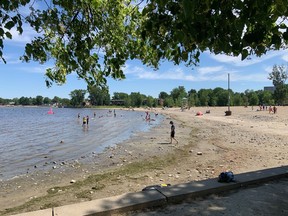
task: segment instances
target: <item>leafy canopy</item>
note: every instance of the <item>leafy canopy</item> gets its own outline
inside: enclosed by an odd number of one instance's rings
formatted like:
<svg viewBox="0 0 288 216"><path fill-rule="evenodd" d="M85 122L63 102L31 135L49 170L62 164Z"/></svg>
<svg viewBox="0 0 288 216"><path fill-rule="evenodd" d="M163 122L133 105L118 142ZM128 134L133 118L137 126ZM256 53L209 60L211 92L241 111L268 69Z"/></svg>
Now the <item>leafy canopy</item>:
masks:
<svg viewBox="0 0 288 216"><path fill-rule="evenodd" d="M275 88L274 95L274 97L277 103L283 105L287 97L288 91L288 87L285 83L288 77L288 71L286 66L282 65L274 65L271 73L269 73L268 79L272 81Z"/></svg>
<svg viewBox="0 0 288 216"><path fill-rule="evenodd" d="M21 16L18 10L20 6L28 4L31 0L2 0L0 4L0 58L5 62L3 58L3 40L12 38L11 30L15 28L21 34L23 30L21 22L26 22L41 34L27 44L22 59L27 62L34 60L43 63L51 59L55 61L54 67L46 70L47 79L46 83L49 87L53 82L60 84L65 83L67 74L75 72L90 85L105 85L107 76L116 79L126 78L122 67L128 59L139 59L145 64L157 69L162 60L168 60L178 64L183 62L190 66L198 65L201 52L208 50L212 53L236 56L240 55L243 60L252 55L260 56L271 50L286 49L288 38L287 18L288 14L288 0L263 1L259 0L151 0L144 1L122 0L54 0L50 2L42 1L47 6L42 10L37 10L31 7L31 13L25 17Z"/></svg>
<svg viewBox="0 0 288 216"><path fill-rule="evenodd" d="M20 33L18 34L22 34L23 31L22 26L22 18L18 10L19 8L20 7L25 5L31 0L15 0L11 1L7 0L1 0L0 3L0 62L1 60L5 63L6 63L5 59L3 57L3 50L4 46L3 41L5 38L12 39L12 35L10 31L14 28Z"/></svg>

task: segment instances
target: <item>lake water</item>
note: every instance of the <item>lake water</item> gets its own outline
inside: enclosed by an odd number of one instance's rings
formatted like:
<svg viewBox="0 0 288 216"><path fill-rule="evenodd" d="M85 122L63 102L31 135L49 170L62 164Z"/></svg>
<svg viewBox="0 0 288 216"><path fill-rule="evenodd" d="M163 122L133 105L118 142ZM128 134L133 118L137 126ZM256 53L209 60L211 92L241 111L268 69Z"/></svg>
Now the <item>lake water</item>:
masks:
<svg viewBox="0 0 288 216"><path fill-rule="evenodd" d="M113 110L110 114L107 109L81 109L53 108L54 114L48 114L49 108L41 107L0 107L0 179L8 179L18 175L25 174L27 170L45 163L49 161L65 161L74 160L92 153L101 153L107 147L116 145L128 139L137 132L146 131L162 122L164 116L158 115L157 117L151 116L156 120L149 123L144 120L145 113L134 111L116 110L116 117L114 117ZM89 127L82 127L82 117L89 115ZM78 119L78 113L80 113L80 118ZM97 114L94 119L94 112Z"/></svg>

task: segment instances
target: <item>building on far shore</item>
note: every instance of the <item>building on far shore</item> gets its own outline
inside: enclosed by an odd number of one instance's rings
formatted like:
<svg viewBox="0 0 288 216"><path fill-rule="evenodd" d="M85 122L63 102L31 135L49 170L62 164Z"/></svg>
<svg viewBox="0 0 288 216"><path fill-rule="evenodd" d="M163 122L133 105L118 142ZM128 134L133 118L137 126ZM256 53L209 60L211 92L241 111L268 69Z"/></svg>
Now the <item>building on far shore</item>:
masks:
<svg viewBox="0 0 288 216"><path fill-rule="evenodd" d="M119 105L124 106L125 104L125 100L110 100L110 105Z"/></svg>
<svg viewBox="0 0 288 216"><path fill-rule="evenodd" d="M275 89L275 86L266 86L265 88L264 86L264 91L271 91L269 92L274 93Z"/></svg>

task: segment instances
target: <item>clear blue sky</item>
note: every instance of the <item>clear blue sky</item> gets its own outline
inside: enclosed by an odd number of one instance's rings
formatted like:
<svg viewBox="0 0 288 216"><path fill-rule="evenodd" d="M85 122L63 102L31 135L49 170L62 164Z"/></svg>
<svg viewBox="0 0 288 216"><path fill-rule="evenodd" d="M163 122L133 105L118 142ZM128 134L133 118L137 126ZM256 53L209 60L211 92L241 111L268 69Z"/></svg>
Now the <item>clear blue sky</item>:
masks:
<svg viewBox="0 0 288 216"><path fill-rule="evenodd" d="M217 87L227 88L228 73L230 73L230 88L235 92L243 92L248 89L253 90L261 90L265 86L272 86L272 82L267 79L268 75L272 70L273 65L287 65L288 57L288 51L276 51L270 52L260 58L254 57L250 60L241 61L240 57L233 57L222 55L216 55L205 52L201 54L201 61L199 67L187 67L183 65L176 66L168 62L163 62L157 71L143 65L138 61L127 61L124 71L127 79L119 81L108 79L108 84L111 97L114 92L122 92L130 94L132 92L139 92L148 96L158 97L159 93L162 91L170 93L172 89L183 85L187 91L194 89L209 88L213 89ZM0 84L0 97L10 99L23 96L28 97L35 97L39 95L46 97L52 98L56 96L63 98L70 98L69 93L76 89L86 89L86 85L84 81L78 79L76 74L72 74L68 76L67 83L61 86L55 84L48 89L45 84L45 69L52 66L51 63L43 65L34 62L26 63L21 62L19 58L24 52L25 43L29 42L35 34L26 27L23 35L19 36L14 31L13 36L13 40L4 40L4 56L7 61L7 65L0 61L0 69L1 73Z"/></svg>

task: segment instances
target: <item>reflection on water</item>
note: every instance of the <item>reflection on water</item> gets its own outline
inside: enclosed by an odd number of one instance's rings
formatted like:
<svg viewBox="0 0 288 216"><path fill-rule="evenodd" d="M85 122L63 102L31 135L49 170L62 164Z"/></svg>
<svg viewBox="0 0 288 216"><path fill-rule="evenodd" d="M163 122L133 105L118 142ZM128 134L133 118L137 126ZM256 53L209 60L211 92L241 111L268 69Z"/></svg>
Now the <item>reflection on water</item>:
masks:
<svg viewBox="0 0 288 216"><path fill-rule="evenodd" d="M38 165L53 161L61 161L74 160L82 156L88 155L92 152L101 152L105 147L117 144L127 139L134 133L141 131L147 131L149 128L158 124L162 121L163 117L158 115L150 124L143 120L143 113L131 111L116 110L116 117L114 117L113 112L109 114L108 110L53 108L54 114L48 114L49 108L0 107L0 179L6 179L21 174L25 173L27 169ZM82 127L82 117L89 115L89 123L88 127ZM97 113L94 119L94 112ZM80 112L80 118L77 117Z"/></svg>

